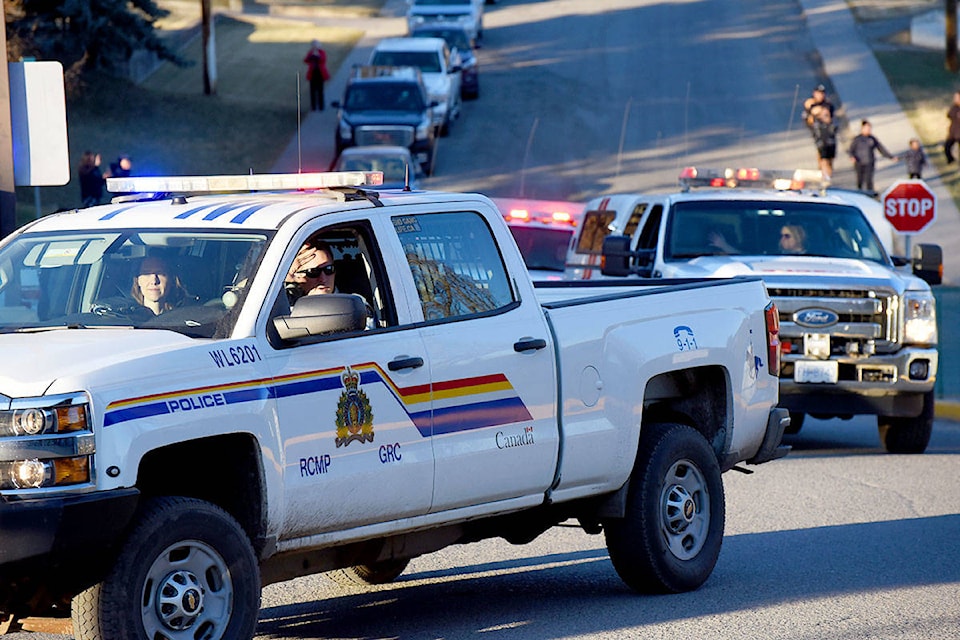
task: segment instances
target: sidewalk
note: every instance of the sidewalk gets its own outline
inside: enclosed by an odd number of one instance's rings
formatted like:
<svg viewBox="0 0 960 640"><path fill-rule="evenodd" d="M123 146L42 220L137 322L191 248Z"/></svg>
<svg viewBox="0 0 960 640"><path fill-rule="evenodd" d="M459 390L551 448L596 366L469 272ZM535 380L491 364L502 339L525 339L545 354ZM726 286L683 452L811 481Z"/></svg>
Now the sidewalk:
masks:
<svg viewBox="0 0 960 640"><path fill-rule="evenodd" d="M821 56L825 73L830 79L849 124L847 140L858 133L860 120L865 118L871 121L875 135L894 153L906 148L908 140L919 135L902 109L870 47L865 41L845 0L800 0L814 44ZM911 237L911 243L934 243L942 246L945 258L944 271L944 284L960 284L960 261L952 258L960 254L960 212L934 165L925 170L925 182L937 195L937 220L922 233ZM882 159L877 164L876 181L877 185L889 185L906 177L903 165ZM847 161L846 155L838 150L838 163Z"/></svg>
<svg viewBox="0 0 960 640"><path fill-rule="evenodd" d="M321 112L308 112L301 121L299 136L295 136L274 165L272 171L279 173L306 171L325 171L335 159L335 144L336 110L330 106L330 102L341 100L352 66L366 63L372 49L382 38L405 35L407 31L406 20L406 0L388 0L377 19L351 19L325 18L325 25L339 24L365 30L365 34L336 73L325 85L326 109Z"/></svg>

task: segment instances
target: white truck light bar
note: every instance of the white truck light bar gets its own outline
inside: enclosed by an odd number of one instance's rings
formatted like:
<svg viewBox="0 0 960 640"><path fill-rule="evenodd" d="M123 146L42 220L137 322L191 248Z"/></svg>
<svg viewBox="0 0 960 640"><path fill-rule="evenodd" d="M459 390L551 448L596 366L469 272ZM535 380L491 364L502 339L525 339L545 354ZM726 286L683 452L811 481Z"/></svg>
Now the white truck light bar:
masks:
<svg viewBox="0 0 960 640"><path fill-rule="evenodd" d="M341 172L201 176L141 177L107 178L107 190L113 193L204 193L262 191L279 191L325 189L341 187L364 187L383 185L383 172Z"/></svg>
<svg viewBox="0 0 960 640"><path fill-rule="evenodd" d="M771 188L779 190L802 190L809 182L821 188L826 187L822 172L818 170L799 169L793 170L763 170L755 168L747 168L703 169L695 167L686 167L680 172L679 183L684 190L699 186L734 188L738 187Z"/></svg>

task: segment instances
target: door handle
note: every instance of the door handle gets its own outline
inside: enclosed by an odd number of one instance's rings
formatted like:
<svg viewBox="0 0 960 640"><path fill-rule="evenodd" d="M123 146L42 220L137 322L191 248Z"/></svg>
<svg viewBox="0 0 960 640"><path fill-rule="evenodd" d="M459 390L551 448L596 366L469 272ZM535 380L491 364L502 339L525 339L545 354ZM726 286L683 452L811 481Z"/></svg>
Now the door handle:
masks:
<svg viewBox="0 0 960 640"><path fill-rule="evenodd" d="M423 358L419 357L402 357L391 361L387 364L390 371L397 371L405 369L412 369L421 367L424 363Z"/></svg>
<svg viewBox="0 0 960 640"><path fill-rule="evenodd" d="M545 340L541 338L531 338L527 337L519 340L513 346L514 350L519 353L530 351L539 350L545 348L547 344Z"/></svg>

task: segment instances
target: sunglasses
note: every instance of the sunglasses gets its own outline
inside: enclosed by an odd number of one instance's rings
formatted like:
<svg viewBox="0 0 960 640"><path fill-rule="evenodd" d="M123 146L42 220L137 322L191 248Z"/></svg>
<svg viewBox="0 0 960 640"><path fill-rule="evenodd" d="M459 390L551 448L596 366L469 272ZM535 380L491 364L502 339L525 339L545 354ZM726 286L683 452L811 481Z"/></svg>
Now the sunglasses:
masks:
<svg viewBox="0 0 960 640"><path fill-rule="evenodd" d="M781 238L791 238L792 236L792 234L787 233L783 233L782 235L781 233Z"/></svg>
<svg viewBox="0 0 960 640"><path fill-rule="evenodd" d="M321 274L329 276L334 275L336 271L336 268L334 264L328 264L330 265L321 266L295 272L297 274L302 275L308 278L319 278Z"/></svg>

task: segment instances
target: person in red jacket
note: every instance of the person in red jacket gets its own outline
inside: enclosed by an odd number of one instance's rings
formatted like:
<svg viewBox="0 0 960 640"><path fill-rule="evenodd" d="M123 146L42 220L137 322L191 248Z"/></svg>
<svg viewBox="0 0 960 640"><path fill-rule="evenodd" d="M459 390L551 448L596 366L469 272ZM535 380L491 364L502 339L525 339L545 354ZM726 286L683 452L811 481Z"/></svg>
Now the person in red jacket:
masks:
<svg viewBox="0 0 960 640"><path fill-rule="evenodd" d="M304 63L308 65L306 76L310 89L311 111L323 111L325 106L324 93L324 84L331 77L326 65L327 55L318 40L313 40L312 45L304 59Z"/></svg>

